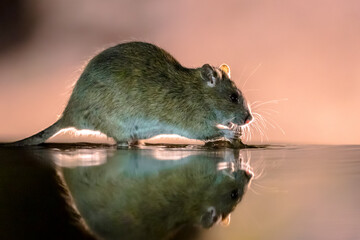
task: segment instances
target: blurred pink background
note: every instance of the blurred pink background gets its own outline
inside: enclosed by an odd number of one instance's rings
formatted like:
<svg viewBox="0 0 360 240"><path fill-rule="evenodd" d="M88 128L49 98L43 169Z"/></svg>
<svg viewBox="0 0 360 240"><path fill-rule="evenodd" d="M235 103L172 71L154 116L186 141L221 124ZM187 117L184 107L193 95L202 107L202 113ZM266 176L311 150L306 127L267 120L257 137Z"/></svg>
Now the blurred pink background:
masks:
<svg viewBox="0 0 360 240"><path fill-rule="evenodd" d="M233 79L245 94L250 103L281 100L261 105L255 111L261 113L268 122L261 135L254 127L251 143L304 143L327 144L360 144L360 2L355 0L273 1L228 0L218 1L168 1L164 0L148 1L126 1L64 0L51 0L14 1L8 0L1 3L0 52L0 141L14 141L31 135L54 123L63 110L71 93L71 86L77 79L87 61L102 49L125 41L136 40L151 42L167 50L186 67L198 67L205 63L219 65L224 62L231 66Z"/></svg>

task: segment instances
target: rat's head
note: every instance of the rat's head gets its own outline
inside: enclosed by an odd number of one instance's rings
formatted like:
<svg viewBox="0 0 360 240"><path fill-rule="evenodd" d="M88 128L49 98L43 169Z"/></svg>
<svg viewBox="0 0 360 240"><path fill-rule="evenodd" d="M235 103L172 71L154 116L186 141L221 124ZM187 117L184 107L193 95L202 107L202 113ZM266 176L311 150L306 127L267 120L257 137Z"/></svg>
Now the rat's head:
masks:
<svg viewBox="0 0 360 240"><path fill-rule="evenodd" d="M218 173L215 184L206 194L206 199L203 206L204 207L203 212L201 216L200 221L201 226L205 228L209 228L220 221L224 222L224 223L229 225L230 215L237 205L241 200L250 181L252 177L252 173L246 170L239 170L234 172L230 172L223 170Z"/></svg>
<svg viewBox="0 0 360 240"><path fill-rule="evenodd" d="M252 120L252 116L250 110L246 101L243 96L242 92L237 88L235 84L230 78L230 67L224 63L219 68L213 67L208 64L204 64L201 69L201 77L204 82L205 86L205 92L207 96L207 100L211 106L214 111L216 117L215 121L219 124L226 125L233 123L240 126L248 123Z"/></svg>

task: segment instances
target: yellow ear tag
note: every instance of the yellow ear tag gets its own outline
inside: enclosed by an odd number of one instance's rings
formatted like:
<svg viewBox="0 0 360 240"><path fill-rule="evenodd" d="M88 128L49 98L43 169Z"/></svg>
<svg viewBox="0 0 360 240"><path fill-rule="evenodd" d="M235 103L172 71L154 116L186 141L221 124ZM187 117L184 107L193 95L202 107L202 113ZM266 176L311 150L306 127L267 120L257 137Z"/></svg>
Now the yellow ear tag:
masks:
<svg viewBox="0 0 360 240"><path fill-rule="evenodd" d="M221 64L219 68L225 72L228 76L230 79L230 67L226 64L222 64L222 66Z"/></svg>

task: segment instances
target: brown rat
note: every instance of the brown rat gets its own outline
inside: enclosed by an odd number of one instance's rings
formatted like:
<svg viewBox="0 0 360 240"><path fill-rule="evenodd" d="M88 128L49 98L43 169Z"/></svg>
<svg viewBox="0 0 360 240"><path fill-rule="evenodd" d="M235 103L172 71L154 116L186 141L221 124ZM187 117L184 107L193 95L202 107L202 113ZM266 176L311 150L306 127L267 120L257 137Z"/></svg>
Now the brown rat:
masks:
<svg viewBox="0 0 360 240"><path fill-rule="evenodd" d="M241 92L230 78L230 69L226 64L216 67L205 64L199 68L188 68L184 67L168 53L162 49L152 44L141 42L128 42L108 48L96 56L89 62L76 84L69 101L62 115L58 121L46 129L30 137L11 144L16 146L33 145L42 143L62 129L72 127L79 129L97 130L113 138L119 144L128 143L162 134L178 134L185 137L194 139L207 140L221 137L232 138L235 132L230 129L220 129L216 126L234 124L241 126L251 121L252 117L247 104Z"/></svg>

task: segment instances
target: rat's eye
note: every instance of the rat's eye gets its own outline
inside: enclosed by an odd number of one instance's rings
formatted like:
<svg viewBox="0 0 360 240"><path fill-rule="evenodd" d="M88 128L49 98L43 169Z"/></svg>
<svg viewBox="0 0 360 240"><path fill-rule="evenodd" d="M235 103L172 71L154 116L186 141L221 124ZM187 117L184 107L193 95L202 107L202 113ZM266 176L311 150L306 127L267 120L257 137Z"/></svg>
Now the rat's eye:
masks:
<svg viewBox="0 0 360 240"><path fill-rule="evenodd" d="M230 95L230 98L231 102L236 103L240 102L239 101L239 95L236 93L234 93Z"/></svg>
<svg viewBox="0 0 360 240"><path fill-rule="evenodd" d="M238 198L238 191L239 190L235 189L231 191L231 199L235 200L236 199Z"/></svg>

